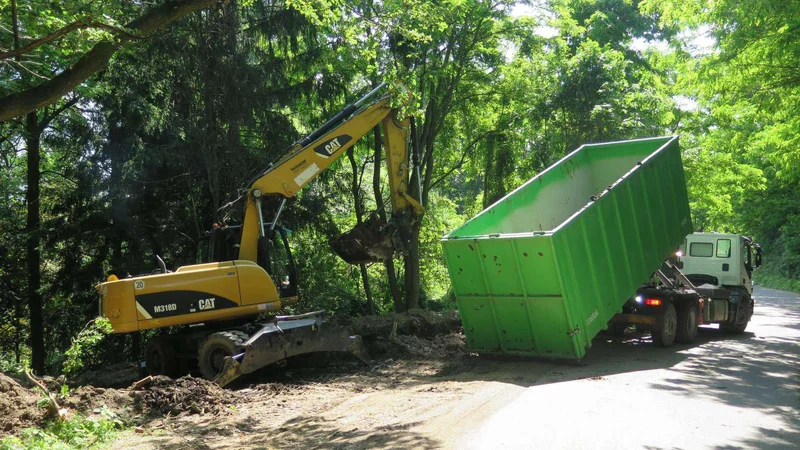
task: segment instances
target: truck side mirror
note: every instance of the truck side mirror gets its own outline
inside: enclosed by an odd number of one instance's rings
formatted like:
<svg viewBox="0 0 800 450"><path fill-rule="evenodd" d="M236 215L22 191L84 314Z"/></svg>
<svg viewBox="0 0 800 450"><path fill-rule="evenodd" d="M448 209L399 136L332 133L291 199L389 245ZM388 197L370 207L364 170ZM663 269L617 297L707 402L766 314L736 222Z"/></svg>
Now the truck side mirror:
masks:
<svg viewBox="0 0 800 450"><path fill-rule="evenodd" d="M756 253L754 261L754 265L756 269L762 265L762 254L761 249L760 247L756 247Z"/></svg>

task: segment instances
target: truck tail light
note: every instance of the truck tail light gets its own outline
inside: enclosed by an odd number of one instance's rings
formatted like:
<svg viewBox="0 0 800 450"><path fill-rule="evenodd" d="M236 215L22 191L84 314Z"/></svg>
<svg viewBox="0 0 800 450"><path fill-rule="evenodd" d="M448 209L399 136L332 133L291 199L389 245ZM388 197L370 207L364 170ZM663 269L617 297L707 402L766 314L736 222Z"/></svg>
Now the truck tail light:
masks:
<svg viewBox="0 0 800 450"><path fill-rule="evenodd" d="M644 303L648 306L659 306L662 304L662 300L661 299L647 298Z"/></svg>

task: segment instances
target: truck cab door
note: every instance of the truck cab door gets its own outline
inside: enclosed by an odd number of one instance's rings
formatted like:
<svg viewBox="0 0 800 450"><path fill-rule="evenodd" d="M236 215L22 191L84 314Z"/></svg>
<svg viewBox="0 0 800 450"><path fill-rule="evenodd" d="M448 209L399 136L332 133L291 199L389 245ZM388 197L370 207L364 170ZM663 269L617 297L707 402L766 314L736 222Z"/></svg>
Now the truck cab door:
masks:
<svg viewBox="0 0 800 450"><path fill-rule="evenodd" d="M742 285L745 286L749 293L752 294L753 287L752 274L754 268L753 259L754 257L752 248L750 243L742 237L741 254L741 259L743 263L740 270L742 281Z"/></svg>

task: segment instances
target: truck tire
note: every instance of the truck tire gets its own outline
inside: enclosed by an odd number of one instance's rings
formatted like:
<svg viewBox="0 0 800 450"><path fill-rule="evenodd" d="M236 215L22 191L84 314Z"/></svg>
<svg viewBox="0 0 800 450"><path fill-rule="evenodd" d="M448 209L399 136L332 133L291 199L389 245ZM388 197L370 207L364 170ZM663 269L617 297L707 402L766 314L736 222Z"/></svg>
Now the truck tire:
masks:
<svg viewBox="0 0 800 450"><path fill-rule="evenodd" d="M145 350L145 357L146 369L150 375L163 375L171 377L175 377L177 370L177 362L175 356L175 349L172 343L167 336L155 336L147 342Z"/></svg>
<svg viewBox="0 0 800 450"><path fill-rule="evenodd" d="M740 299L735 323L724 323L719 327L727 333L736 334L740 334L744 332L752 315L752 309L750 305L750 300L749 296L742 296Z"/></svg>
<svg viewBox="0 0 800 450"><path fill-rule="evenodd" d="M198 351L198 368L203 378L213 381L223 368L225 358L242 352L245 343L249 337L246 333L236 330L211 333L202 343Z"/></svg>
<svg viewBox="0 0 800 450"><path fill-rule="evenodd" d="M663 325L661 331L653 331L652 334L653 342L658 346L666 348L671 346L674 342L677 333L678 323L676 309L672 303L667 303L663 319Z"/></svg>
<svg viewBox="0 0 800 450"><path fill-rule="evenodd" d="M696 337L698 329L698 321L699 309L697 303L692 301L680 308L677 326L676 340L681 343L687 344L692 342Z"/></svg>

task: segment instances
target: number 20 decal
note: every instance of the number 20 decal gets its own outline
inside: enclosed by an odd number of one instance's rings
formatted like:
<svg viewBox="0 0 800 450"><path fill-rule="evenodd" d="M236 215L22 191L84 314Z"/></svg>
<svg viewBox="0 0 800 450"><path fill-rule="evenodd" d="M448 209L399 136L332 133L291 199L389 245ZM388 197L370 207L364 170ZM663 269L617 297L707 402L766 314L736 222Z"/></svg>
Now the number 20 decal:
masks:
<svg viewBox="0 0 800 450"><path fill-rule="evenodd" d="M134 282L134 287L137 291L138 290L144 289L145 285L145 282L142 280L138 280Z"/></svg>

